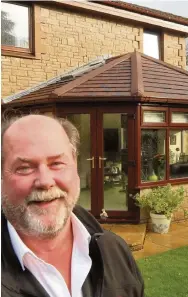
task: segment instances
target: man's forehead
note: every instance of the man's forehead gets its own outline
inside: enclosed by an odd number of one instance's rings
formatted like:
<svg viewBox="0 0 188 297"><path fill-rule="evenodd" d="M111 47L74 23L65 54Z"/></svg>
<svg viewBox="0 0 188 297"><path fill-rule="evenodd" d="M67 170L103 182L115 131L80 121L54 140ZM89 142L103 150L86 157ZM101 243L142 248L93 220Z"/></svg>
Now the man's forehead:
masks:
<svg viewBox="0 0 188 297"><path fill-rule="evenodd" d="M59 123L54 119L43 115L27 115L29 116L25 116L17 120L13 123L11 125L8 129L9 131L17 129L25 130L26 129L32 128L33 126L37 126L38 128L43 127L53 126L54 127L63 129Z"/></svg>
<svg viewBox="0 0 188 297"><path fill-rule="evenodd" d="M13 151L18 150L24 150L28 148L28 145L38 146L39 148L39 144L41 150L42 144L51 147L51 148L59 145L63 146L71 142L70 141L66 133L63 128L56 120L43 116L38 115L36 116L35 115L31 116L25 117L17 121L10 126L7 130L4 135L3 144L3 150L5 153L8 148L8 151L13 150Z"/></svg>
<svg viewBox="0 0 188 297"><path fill-rule="evenodd" d="M15 136L19 136L19 138L27 138L28 135L32 137L33 135L37 137L37 135L51 135L59 133L67 138L69 138L68 137L64 129L55 119L48 117L40 115L31 115L21 118L12 124L7 130L4 135L4 141L5 141L11 138L14 140Z"/></svg>

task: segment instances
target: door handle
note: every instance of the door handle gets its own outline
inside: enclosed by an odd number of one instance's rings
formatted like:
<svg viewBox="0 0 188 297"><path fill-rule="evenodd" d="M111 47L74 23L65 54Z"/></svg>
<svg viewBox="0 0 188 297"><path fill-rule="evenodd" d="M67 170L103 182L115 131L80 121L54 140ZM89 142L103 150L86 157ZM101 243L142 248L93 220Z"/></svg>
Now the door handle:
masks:
<svg viewBox="0 0 188 297"><path fill-rule="evenodd" d="M94 169L94 156L91 158L85 159L88 161L92 161L92 169Z"/></svg>
<svg viewBox="0 0 188 297"><path fill-rule="evenodd" d="M99 168L102 168L102 161L104 161L108 158L104 158L99 156Z"/></svg>

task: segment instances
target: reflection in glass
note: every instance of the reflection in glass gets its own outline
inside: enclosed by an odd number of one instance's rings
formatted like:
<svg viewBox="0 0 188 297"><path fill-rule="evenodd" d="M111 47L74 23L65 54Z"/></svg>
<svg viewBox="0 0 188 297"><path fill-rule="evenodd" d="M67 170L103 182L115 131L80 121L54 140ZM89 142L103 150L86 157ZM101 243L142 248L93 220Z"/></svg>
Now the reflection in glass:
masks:
<svg viewBox="0 0 188 297"><path fill-rule="evenodd" d="M91 149L90 144L90 115L88 114L71 114L73 115L68 115L67 118L69 120L75 125L78 130L80 134L80 145L78 159L78 171L80 178L80 197L78 203L86 209L90 210L91 208L91 161L86 159L91 159L90 153Z"/></svg>
<svg viewBox="0 0 188 297"><path fill-rule="evenodd" d="M127 210L127 196L128 174L127 164L128 156L127 128L127 114L122 114L117 113L113 114L104 114L103 119L103 157L105 158L104 163L104 208L107 210L120 210L124 211Z"/></svg>
<svg viewBox="0 0 188 297"><path fill-rule="evenodd" d="M141 133L141 181L144 182L155 182L159 180L164 180L165 178L166 159L165 152L165 143L166 131L161 129L162 130L156 129L143 129Z"/></svg>
<svg viewBox="0 0 188 297"><path fill-rule="evenodd" d="M10 3L1 3L1 44L4 45L18 47L25 48L29 48L29 11L28 7L14 4Z"/></svg>
<svg viewBox="0 0 188 297"><path fill-rule="evenodd" d="M181 178L188 177L188 130L172 130L170 131L169 142L169 154L170 174L170 178Z"/></svg>
<svg viewBox="0 0 188 297"><path fill-rule="evenodd" d="M164 123L165 121L165 112L148 111L144 111L143 118L143 122L146 123Z"/></svg>
<svg viewBox="0 0 188 297"><path fill-rule="evenodd" d="M172 112L172 123L188 123L188 113L186 112Z"/></svg>

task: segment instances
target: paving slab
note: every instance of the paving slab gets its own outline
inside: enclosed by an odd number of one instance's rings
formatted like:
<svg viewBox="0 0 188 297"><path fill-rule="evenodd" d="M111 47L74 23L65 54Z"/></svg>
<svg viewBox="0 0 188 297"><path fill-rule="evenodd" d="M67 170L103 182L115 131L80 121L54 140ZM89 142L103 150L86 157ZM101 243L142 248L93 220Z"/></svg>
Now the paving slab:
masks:
<svg viewBox="0 0 188 297"><path fill-rule="evenodd" d="M162 253L167 251L171 249L170 248L165 246L157 245L157 244L152 242L150 238L146 236L144 244L144 248L138 251L133 251L133 255L136 260L142 258L148 257L153 255Z"/></svg>
<svg viewBox="0 0 188 297"><path fill-rule="evenodd" d="M143 248L144 240L146 232L146 224L132 225L134 224L108 224L102 224L102 226L103 228L112 232L118 235L124 239L132 250L138 250Z"/></svg>
<svg viewBox="0 0 188 297"><path fill-rule="evenodd" d="M186 220L177 222L178 225L182 225L188 227L188 219Z"/></svg>

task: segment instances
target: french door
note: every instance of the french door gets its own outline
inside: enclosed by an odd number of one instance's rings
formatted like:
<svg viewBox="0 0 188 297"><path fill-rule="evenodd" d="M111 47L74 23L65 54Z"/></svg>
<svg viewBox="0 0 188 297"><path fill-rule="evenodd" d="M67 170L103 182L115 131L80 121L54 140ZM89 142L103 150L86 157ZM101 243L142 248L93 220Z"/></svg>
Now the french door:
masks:
<svg viewBox="0 0 188 297"><path fill-rule="evenodd" d="M76 126L80 134L80 143L78 159L78 168L81 186L79 204L90 211L97 219L106 219L104 214L108 214L106 220L120 220L135 221L137 212L131 197L132 190L134 187L135 165L135 112L134 107L112 107L98 106L100 107L83 108L85 107L67 108L59 109L58 116L67 118Z"/></svg>

